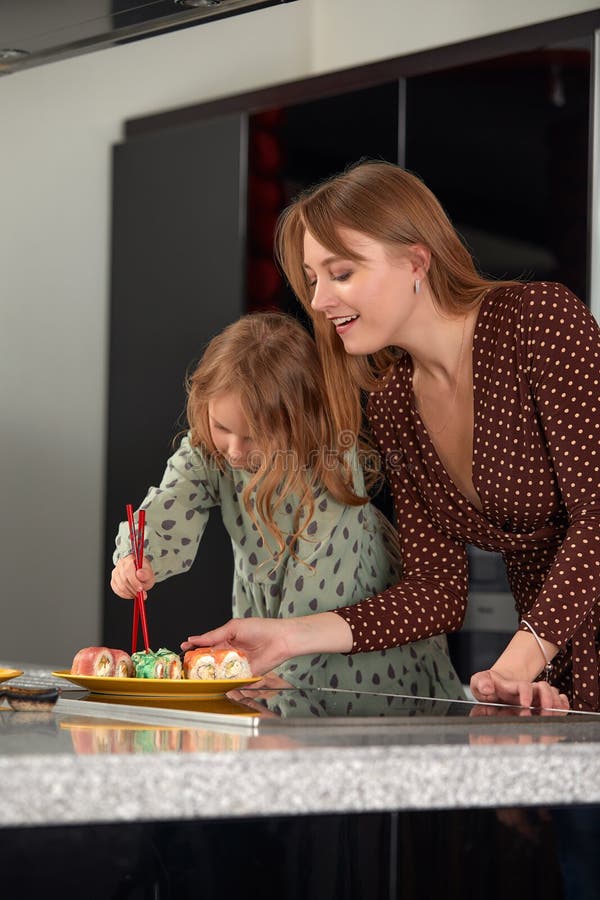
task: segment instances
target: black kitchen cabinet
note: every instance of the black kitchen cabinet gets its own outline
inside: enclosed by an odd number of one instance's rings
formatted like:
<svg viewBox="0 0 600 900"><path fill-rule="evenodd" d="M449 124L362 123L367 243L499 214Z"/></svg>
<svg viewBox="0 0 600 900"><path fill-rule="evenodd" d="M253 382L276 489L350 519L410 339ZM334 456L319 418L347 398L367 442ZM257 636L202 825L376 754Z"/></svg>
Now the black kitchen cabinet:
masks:
<svg viewBox="0 0 600 900"><path fill-rule="evenodd" d="M188 900L205 895L270 900L425 900L441 896L450 900L526 900L538 896L550 900L592 900L598 896L600 817L598 806L413 811L273 817L232 820L182 821L3 829L1 855L4 888L13 896L35 897L42 882L47 896L76 896L82 889L89 900Z"/></svg>
<svg viewBox="0 0 600 900"><path fill-rule="evenodd" d="M108 584L115 535L127 503L140 504L148 486L158 484L177 435L185 428L185 371L198 360L208 340L244 312L246 117L235 114L130 139L114 147L113 168L112 279L110 314L110 356L108 398L108 438L106 467L104 643L127 648L131 624L131 605L113 594ZM185 636L216 626L229 618L231 607L232 562L230 542L217 513L211 517L193 568L154 587L147 605L152 646L168 646L176 649Z"/></svg>

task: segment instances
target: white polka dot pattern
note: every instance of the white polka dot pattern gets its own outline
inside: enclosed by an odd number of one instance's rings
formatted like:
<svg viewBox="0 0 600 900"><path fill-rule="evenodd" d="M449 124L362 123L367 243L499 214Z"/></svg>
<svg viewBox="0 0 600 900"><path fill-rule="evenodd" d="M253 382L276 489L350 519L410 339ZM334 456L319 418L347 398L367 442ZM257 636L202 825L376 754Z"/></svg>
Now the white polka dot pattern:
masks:
<svg viewBox="0 0 600 900"><path fill-rule="evenodd" d="M598 667L600 611L597 601L600 584L600 331L590 312L567 288L558 284L541 282L491 290L481 305L473 341L474 419L472 480L484 506L481 513L456 488L441 462L413 403L410 357L401 357L382 390L370 396L369 415L393 495L404 560L404 577L399 584L360 603L337 611L350 625L354 636L353 652L382 648L461 628L467 597L466 542L503 555L517 608L539 635L559 646L552 681L569 695L573 708L599 709Z"/></svg>

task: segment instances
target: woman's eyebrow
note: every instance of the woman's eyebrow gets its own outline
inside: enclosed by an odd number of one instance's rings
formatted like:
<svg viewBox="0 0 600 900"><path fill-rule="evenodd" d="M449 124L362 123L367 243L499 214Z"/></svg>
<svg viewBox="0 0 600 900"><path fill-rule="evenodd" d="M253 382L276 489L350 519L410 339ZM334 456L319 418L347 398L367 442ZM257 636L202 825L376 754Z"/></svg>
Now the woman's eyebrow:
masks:
<svg viewBox="0 0 600 900"><path fill-rule="evenodd" d="M332 255L327 257L321 261L320 265L328 265L334 262L340 261L345 258L337 255ZM303 266L306 269L313 269L310 265L305 262L304 261Z"/></svg>

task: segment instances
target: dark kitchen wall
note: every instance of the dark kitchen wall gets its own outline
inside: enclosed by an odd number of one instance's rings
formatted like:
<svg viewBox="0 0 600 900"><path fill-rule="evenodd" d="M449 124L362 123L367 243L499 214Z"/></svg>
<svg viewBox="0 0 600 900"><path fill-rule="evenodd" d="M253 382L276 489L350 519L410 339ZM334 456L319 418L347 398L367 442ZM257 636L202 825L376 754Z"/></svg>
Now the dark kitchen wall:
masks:
<svg viewBox="0 0 600 900"><path fill-rule="evenodd" d="M560 280L588 302L588 176L591 46L588 40L573 46L544 48L408 79L406 166L421 176L441 201L475 257L480 269L493 277Z"/></svg>

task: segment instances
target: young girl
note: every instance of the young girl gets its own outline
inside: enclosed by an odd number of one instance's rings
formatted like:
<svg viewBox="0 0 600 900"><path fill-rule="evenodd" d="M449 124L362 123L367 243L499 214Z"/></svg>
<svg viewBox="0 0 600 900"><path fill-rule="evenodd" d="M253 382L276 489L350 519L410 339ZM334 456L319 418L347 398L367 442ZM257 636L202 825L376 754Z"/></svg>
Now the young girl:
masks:
<svg viewBox="0 0 600 900"><path fill-rule="evenodd" d="M393 530L369 502L356 448L336 433L327 407L324 378L316 347L306 330L292 318L275 312L244 316L212 340L188 383L187 415L190 429L169 461L159 487L151 487L140 508L147 510L143 569L136 570L130 551L128 524L123 521L118 532L111 584L118 596L130 598L172 575L186 572L193 563L211 508L218 507L232 542L234 557L233 614L237 617L294 618L353 604L393 584L399 577ZM272 686L331 687L457 698L464 694L448 657L444 635L376 653L308 655L288 661L269 677Z"/></svg>

